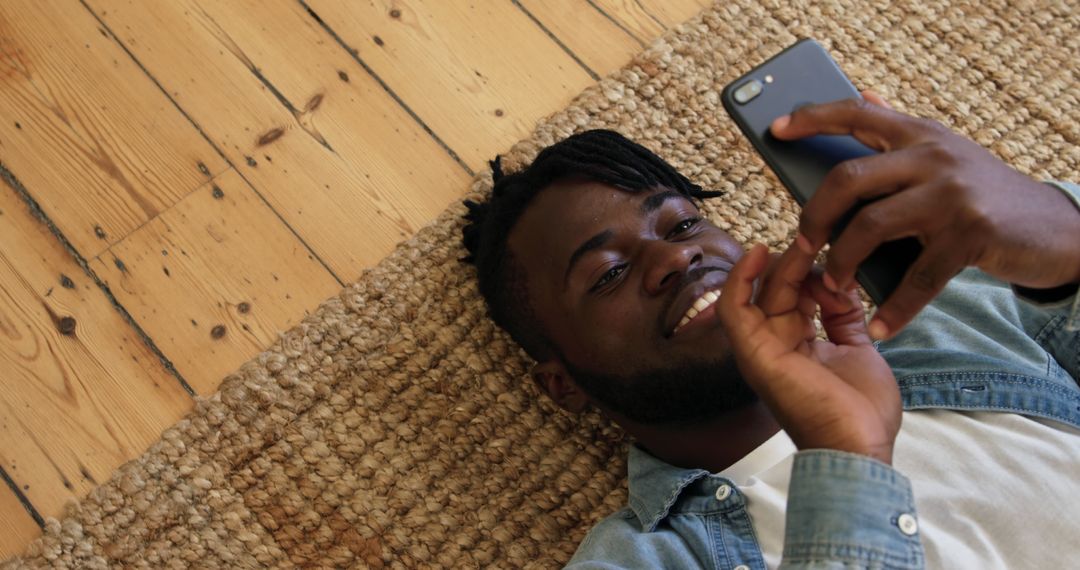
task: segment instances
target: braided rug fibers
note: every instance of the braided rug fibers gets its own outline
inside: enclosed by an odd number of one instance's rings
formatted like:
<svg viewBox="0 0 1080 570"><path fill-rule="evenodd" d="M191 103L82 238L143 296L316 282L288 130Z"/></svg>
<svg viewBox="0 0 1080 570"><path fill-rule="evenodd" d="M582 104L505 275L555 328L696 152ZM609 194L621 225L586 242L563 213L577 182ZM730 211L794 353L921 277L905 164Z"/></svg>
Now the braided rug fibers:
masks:
<svg viewBox="0 0 1080 570"><path fill-rule="evenodd" d="M458 262L461 206L454 207L224 382L220 393L206 400L141 457L129 463L58 522L53 520L25 556L3 566L130 567L556 567L567 560L590 526L625 503L625 438L597 416L569 418L539 396L527 378L527 359L485 316L471 268ZM742 0L722 3L669 33L619 72L583 93L567 108L544 121L505 157L508 172L528 161L544 146L586 128L613 128L655 150L704 186L728 192L707 206L708 214L737 238L776 245L788 239L797 220L793 205L723 113L718 95L722 85L800 37L818 37L860 87L874 87L901 110L938 119L977 140L1020 169L1038 177L1077 179L1080 167L1080 111L1077 69L1080 58L1080 10L1075 2L860 2L841 0L824 5ZM474 182L474 198L491 189L487 174Z"/></svg>

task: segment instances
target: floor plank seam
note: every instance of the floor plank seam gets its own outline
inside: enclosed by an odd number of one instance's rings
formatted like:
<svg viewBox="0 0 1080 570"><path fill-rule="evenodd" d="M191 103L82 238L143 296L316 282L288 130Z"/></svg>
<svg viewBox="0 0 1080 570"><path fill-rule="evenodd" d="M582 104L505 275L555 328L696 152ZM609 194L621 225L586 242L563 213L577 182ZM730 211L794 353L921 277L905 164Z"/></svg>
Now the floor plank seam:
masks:
<svg viewBox="0 0 1080 570"><path fill-rule="evenodd" d="M607 19L613 24L637 42L643 49L647 47L647 44L619 21L606 12L603 8L597 5L594 0L585 0L588 4Z"/></svg>
<svg viewBox="0 0 1080 570"><path fill-rule="evenodd" d="M259 80L299 123L299 119L303 113L287 98L281 90L276 87L233 41L212 16L203 10L202 14L214 27L232 43L238 53L231 48L226 46L240 62L255 78ZM313 137L318 143L335 155L338 154L327 141L321 137Z"/></svg>
<svg viewBox="0 0 1080 570"><path fill-rule="evenodd" d="M15 495L19 502L39 527L44 529L45 523L43 518L27 497L18 486L2 466L0 466L0 476Z"/></svg>
<svg viewBox="0 0 1080 570"><path fill-rule="evenodd" d="M645 14L658 25L661 29L666 31L669 28L666 24L649 11L647 7L639 0L634 0L636 5L641 9L644 14Z"/></svg>
<svg viewBox="0 0 1080 570"><path fill-rule="evenodd" d="M370 66L359 57L358 50L350 46L331 28L321 18L304 0L297 0L313 19L365 70L396 103L438 144L448 153L450 157L466 171L470 177L476 177L476 172L444 141L423 120Z"/></svg>
<svg viewBox="0 0 1080 570"><path fill-rule="evenodd" d="M90 13L116 43L151 81L203 138L228 166L225 172L229 169L235 170L244 182L262 201L307 250L341 286L345 287L345 282L333 271L325 260L299 234L270 203L266 197L258 189L235 165L224 152L191 116L179 104L112 30L104 20L87 4L86 0L79 0L80 4ZM212 181L205 166L200 163L200 170ZM194 394L189 385L184 381L183 386ZM287 103L287 99L282 96L282 100ZM115 300L109 291L110 299ZM333 152L333 148L326 147Z"/></svg>
<svg viewBox="0 0 1080 570"><path fill-rule="evenodd" d="M184 390L193 398L197 395L193 388L179 372L171 361L160 349L153 340L142 328L115 296L109 288L90 267L87 261L75 248L62 232L48 216L24 186L2 161L0 164L0 177L24 202L33 216L45 225L68 253L105 295L112 306L133 329L143 342L159 360L167 372L173 376Z"/></svg>
<svg viewBox="0 0 1080 570"><path fill-rule="evenodd" d="M521 4L519 0L510 0L518 8L532 21L571 58L582 67L585 72L595 81L599 81L601 79L599 75L587 65L545 25L530 12L526 7Z"/></svg>

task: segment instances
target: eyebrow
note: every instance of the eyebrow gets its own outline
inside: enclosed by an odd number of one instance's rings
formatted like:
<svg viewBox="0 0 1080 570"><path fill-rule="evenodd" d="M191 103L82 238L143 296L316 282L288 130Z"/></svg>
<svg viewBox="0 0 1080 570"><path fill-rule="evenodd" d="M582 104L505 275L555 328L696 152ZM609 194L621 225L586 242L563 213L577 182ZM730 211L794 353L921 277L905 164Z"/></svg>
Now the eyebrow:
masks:
<svg viewBox="0 0 1080 570"><path fill-rule="evenodd" d="M683 195L674 190L668 190L663 192L649 196L641 203L641 212L644 216L657 210L669 199L686 199Z"/></svg>
<svg viewBox="0 0 1080 570"><path fill-rule="evenodd" d="M571 254L567 268L564 277L564 288L565 288L570 274L577 263L585 254L591 251L602 247L614 237L614 232L609 229L601 232L590 238L582 244Z"/></svg>

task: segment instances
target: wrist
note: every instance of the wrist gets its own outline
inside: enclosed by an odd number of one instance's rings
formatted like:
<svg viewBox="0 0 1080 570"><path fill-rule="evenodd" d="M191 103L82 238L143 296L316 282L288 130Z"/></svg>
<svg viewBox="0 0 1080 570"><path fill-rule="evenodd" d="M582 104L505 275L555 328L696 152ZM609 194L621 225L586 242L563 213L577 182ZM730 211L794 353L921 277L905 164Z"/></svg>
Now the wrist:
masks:
<svg viewBox="0 0 1080 570"><path fill-rule="evenodd" d="M1073 231L1067 231L1062 235L1069 236L1080 235L1080 187L1074 184L1052 181L1046 181L1043 186L1049 186L1069 203L1062 203L1062 209L1072 211ZM1071 280L1062 286L1074 286L1080 284L1080 243L1074 240L1071 259L1065 263L1070 263L1074 270Z"/></svg>
<svg viewBox="0 0 1080 570"><path fill-rule="evenodd" d="M893 444L870 444L866 442L853 442L849 441L841 442L834 441L830 442L818 441L799 442L790 430L789 433L800 452L814 449L835 451L853 454L867 457L891 466L893 455Z"/></svg>

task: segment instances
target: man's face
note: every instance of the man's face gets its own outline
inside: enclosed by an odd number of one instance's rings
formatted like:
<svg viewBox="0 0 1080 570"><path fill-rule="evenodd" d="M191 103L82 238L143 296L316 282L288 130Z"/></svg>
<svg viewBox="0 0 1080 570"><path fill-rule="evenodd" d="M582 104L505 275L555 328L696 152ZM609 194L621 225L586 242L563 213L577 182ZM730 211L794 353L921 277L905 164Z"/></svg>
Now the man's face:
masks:
<svg viewBox="0 0 1080 570"><path fill-rule="evenodd" d="M634 194L595 182L562 181L542 191L530 205L510 235L508 246L525 271L532 307L548 338L558 347L563 363L580 386L597 402L634 420L650 423L694 421L706 415L747 404L754 396L738 377L726 338L712 306L687 322L688 310L709 291L718 292L743 250L730 236L704 219L692 202L674 191L662 188Z"/></svg>

